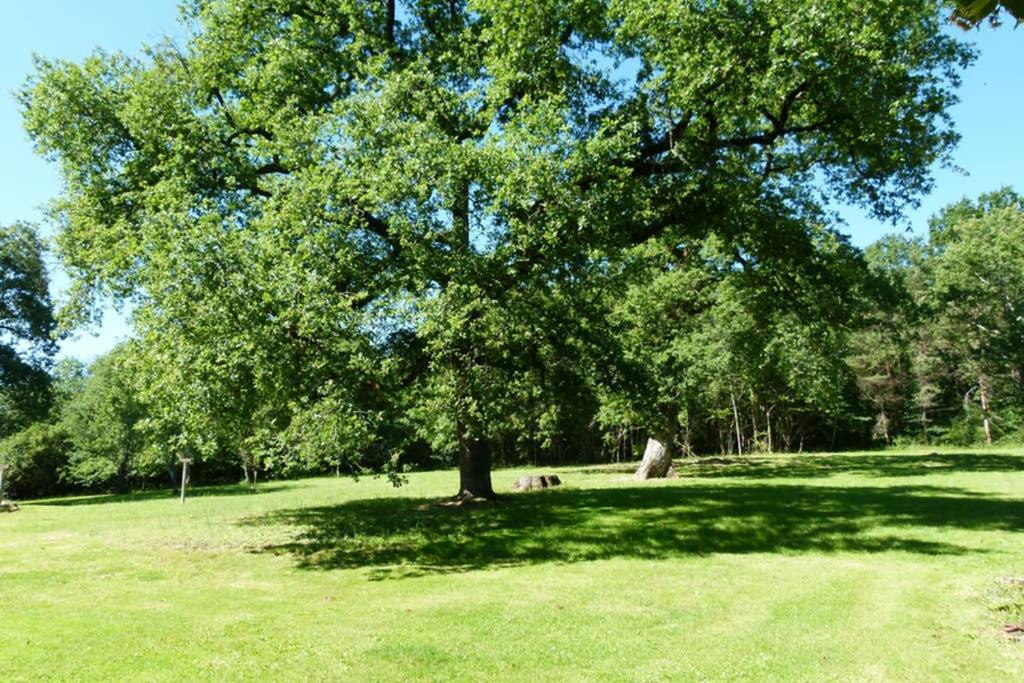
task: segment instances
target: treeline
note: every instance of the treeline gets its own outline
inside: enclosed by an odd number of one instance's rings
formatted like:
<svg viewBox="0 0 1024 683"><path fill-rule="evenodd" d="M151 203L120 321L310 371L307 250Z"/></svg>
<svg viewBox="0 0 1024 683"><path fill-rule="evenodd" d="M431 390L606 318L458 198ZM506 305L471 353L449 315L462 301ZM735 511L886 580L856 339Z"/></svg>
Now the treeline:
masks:
<svg viewBox="0 0 1024 683"><path fill-rule="evenodd" d="M677 250L638 250L588 281L587 294L549 291L522 303L534 325L518 334L506 367L485 368L497 391L516 398L481 407L499 430L486 443L498 465L633 460L650 434L682 453L761 453L909 444L970 445L1022 441L1024 428L1024 201L1009 188L949 207L931 220L927 239L891 234L860 252L834 230L792 225L776 234L776 255L756 258L724 249L717 240L700 240ZM0 459L9 463L9 491L18 496L177 485L178 457L196 457L197 477L208 482L318 474L400 473L450 463L450 450L430 432L444 414L423 404L419 369L432 363L431 352L397 325L352 355L295 360L296 373L259 402L255 378L243 375L191 376L181 354L202 351L185 345L162 346L159 332L127 342L86 368L75 360L60 361L27 395L23 383L5 395L24 409L7 423ZM364 363L372 380L346 387L327 380L310 392L302 368L312 361L329 373L331 362ZM508 318L492 320L486 336L502 339L514 334ZM47 410L18 396L46 396Z"/></svg>
<svg viewBox="0 0 1024 683"><path fill-rule="evenodd" d="M888 305L866 317L864 326L852 338L850 360L862 398L873 408L872 437L887 444L900 439L928 443L936 441L959 445L1002 440L1020 443L1024 428L1024 200L1006 188L972 201L964 200L945 209L930 220L928 240L893 235L870 246L866 254L868 263L892 293Z"/></svg>

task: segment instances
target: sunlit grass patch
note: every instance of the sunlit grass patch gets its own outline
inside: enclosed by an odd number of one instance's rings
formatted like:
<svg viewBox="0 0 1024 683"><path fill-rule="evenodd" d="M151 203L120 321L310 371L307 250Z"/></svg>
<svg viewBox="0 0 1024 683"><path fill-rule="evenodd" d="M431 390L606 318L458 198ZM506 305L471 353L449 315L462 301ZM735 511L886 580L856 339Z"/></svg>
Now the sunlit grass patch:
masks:
<svg viewBox="0 0 1024 683"><path fill-rule="evenodd" d="M27 502L18 513L0 518L0 630L5 674L16 680L221 680L228 679L319 680L773 680L1012 680L1024 677L1024 647L1003 635L1003 625L1022 621L1020 589L1000 578L1024 576L1024 456L1009 451L699 458L680 462L680 479L637 483L626 466L559 468L563 488L514 495L507 492L523 470L496 471L497 503L456 507L435 504L453 492L456 472L417 473L399 490L382 479L318 479L248 486L200 487L183 507L170 492Z"/></svg>

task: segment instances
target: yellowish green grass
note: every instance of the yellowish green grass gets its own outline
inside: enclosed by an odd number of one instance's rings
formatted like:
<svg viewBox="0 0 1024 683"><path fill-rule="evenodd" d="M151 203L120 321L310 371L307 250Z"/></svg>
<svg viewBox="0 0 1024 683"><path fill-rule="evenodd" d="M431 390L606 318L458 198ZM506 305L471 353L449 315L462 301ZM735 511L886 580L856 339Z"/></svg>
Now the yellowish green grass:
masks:
<svg viewBox="0 0 1024 683"><path fill-rule="evenodd" d="M562 490L507 496L496 504L442 507L431 503L455 489L455 473L417 474L400 490L381 480L320 479L267 484L254 493L243 487L199 488L183 508L169 493L38 501L0 519L0 678L19 680L579 680L1024 680L1024 645L1003 636L1003 624L1022 613L1005 598L1006 577L1024 577L1024 453L988 451L708 459L684 464L679 480L643 484L629 480L627 468L564 468ZM508 491L519 470L495 473L496 489Z"/></svg>

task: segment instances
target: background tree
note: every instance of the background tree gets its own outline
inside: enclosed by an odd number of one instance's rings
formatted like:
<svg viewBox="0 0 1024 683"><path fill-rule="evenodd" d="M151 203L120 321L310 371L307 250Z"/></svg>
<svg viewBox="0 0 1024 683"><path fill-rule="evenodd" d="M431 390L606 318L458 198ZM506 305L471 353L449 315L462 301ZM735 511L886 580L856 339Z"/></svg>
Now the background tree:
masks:
<svg viewBox="0 0 1024 683"><path fill-rule="evenodd" d="M71 446L66 432L58 425L44 421L38 421L0 441L0 461L9 465L10 469L5 475L5 493L14 498L20 498L50 496L65 492L67 488L62 478L68 463Z"/></svg>
<svg viewBox="0 0 1024 683"><path fill-rule="evenodd" d="M131 352L129 347L121 346L92 364L80 392L68 401L62 412L61 423L72 445L66 476L69 481L88 488L100 488L110 485L122 491L128 490L131 481L147 473L139 457L143 450L143 436L140 423L145 418L145 410L138 398L138 393L123 358Z"/></svg>
<svg viewBox="0 0 1024 683"><path fill-rule="evenodd" d="M889 336L888 355L910 360L911 381L906 408L913 413L926 441L931 438L932 424L953 443L973 444L977 427L989 443L995 438L992 393L998 395L1004 431L1012 433L1020 419L1019 347L1018 281L1022 266L1016 244L1019 218L1024 212L1020 198L1007 187L972 200L963 200L947 207L930 220L928 240L891 235L867 250L873 269L886 280L888 289L897 294L894 304L873 310L900 332ZM872 354L881 353L882 346L874 343Z"/></svg>
<svg viewBox="0 0 1024 683"><path fill-rule="evenodd" d="M0 436L8 435L46 415L50 401L48 368L56 348L54 336L55 324L48 288L49 282L44 260L44 247L35 229L27 224L16 224L9 226L0 226Z"/></svg>
<svg viewBox="0 0 1024 683"><path fill-rule="evenodd" d="M934 296L941 309L940 320L947 342L960 359L958 368L964 379L972 384L967 394L975 394L981 409L986 442L993 441L993 395L1001 391L1018 396L1024 395L1024 277L1024 210L1015 206L989 209L983 215L960 220L952 224L956 241L945 243L934 267Z"/></svg>
<svg viewBox="0 0 1024 683"><path fill-rule="evenodd" d="M914 401L914 366L912 340L920 318L908 281L921 249L919 242L900 235L891 235L883 238L865 249L865 258L869 271L866 293L869 298L861 306L861 318L850 340L850 352L847 361L855 374L860 396L871 406L873 413L872 437L890 444L894 434L902 432L907 421L919 419L923 429L927 429L927 411L933 407L929 390L922 390L920 394L920 413L911 414L911 405Z"/></svg>
<svg viewBox="0 0 1024 683"><path fill-rule="evenodd" d="M52 396L51 419L59 419L65 405L79 394L84 388L86 379L88 375L88 367L80 360L71 357L61 359L55 363L51 371L51 390Z"/></svg>

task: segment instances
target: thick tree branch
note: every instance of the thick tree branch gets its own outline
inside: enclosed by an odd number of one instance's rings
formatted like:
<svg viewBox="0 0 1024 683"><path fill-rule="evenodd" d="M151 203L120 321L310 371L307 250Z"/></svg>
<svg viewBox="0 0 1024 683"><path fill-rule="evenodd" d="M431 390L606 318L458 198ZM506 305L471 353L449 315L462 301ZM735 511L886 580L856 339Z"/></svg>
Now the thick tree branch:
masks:
<svg viewBox="0 0 1024 683"><path fill-rule="evenodd" d="M395 45L396 0L384 0L385 8L385 38L389 45Z"/></svg>

